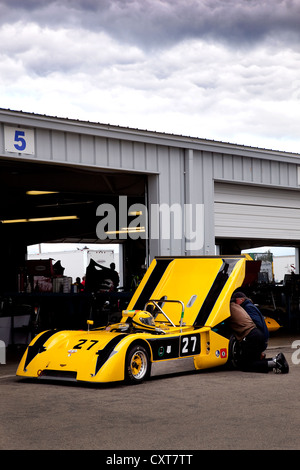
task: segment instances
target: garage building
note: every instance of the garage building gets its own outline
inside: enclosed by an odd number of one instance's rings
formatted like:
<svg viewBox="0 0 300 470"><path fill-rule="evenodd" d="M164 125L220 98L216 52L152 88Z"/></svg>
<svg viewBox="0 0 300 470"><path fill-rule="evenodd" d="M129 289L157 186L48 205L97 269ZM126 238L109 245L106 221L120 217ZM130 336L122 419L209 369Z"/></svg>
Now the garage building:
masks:
<svg viewBox="0 0 300 470"><path fill-rule="evenodd" d="M112 125L60 118L0 109L0 157L1 199L0 206L1 256L0 277L2 294L18 290L18 274L26 259L27 246L37 243L50 242L121 243L123 247L125 277L138 272L156 256L233 254L239 253L244 249L268 245L291 246L296 248L296 272L299 273L298 250L300 235L300 155L201 139L121 127Z"/></svg>

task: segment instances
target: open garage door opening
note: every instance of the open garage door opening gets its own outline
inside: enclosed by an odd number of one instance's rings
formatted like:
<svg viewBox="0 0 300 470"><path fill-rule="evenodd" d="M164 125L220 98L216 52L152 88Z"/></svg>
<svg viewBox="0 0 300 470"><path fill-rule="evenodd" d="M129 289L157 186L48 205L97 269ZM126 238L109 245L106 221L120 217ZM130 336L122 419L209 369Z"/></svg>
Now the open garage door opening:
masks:
<svg viewBox="0 0 300 470"><path fill-rule="evenodd" d="M266 314L274 317L281 325L294 330L300 330L299 315L300 282L299 271L300 209L299 196L298 191L262 187L256 186L221 183L215 183L215 218L216 250L218 254L232 254L249 253L253 259L261 263L258 275L254 284L245 288L252 300L261 306Z"/></svg>
<svg viewBox="0 0 300 470"><path fill-rule="evenodd" d="M219 254L238 254L244 251L255 251L262 247L274 247L274 252L281 248L289 249L291 253L295 250L295 273L299 274L298 248L300 244L300 212L299 191L250 185L244 185L216 182L214 194L215 236Z"/></svg>
<svg viewBox="0 0 300 470"><path fill-rule="evenodd" d="M146 177L142 174L119 172L107 172L97 169L88 169L77 166L4 160L0 160L0 190L1 194L0 209L0 235L2 250L0 273L0 284L1 296L7 308L9 303L26 304L34 309L34 301L41 307L40 299L36 296L42 293L40 284L28 284L27 260L29 246L47 244L56 245L72 244L77 251L77 246L88 248L87 256L97 265L99 261L106 261L102 264L108 268L112 261L121 271L120 276L122 284L118 283L118 288L129 292L133 278L141 277L146 261L146 239L119 235L118 231L127 227L119 227L119 203L121 198L128 208L135 204L145 204L146 184ZM53 297L66 292L73 293L73 287L65 292L61 285L55 287L51 278L52 285L47 294L52 296L43 301L46 315L43 327L84 327L84 323L90 317L92 308L89 304L79 308L61 298L58 305L53 303ZM97 214L97 209L103 205L116 211L116 234L99 238L97 231L97 225L101 219ZM122 254L121 259L105 258L104 250L101 256L93 256L103 245L108 251ZM78 265L78 276L82 278L84 274ZM64 276L64 271L54 273L56 277ZM79 309L84 310L83 318L79 318ZM53 258L51 269L53 275L53 266L57 260ZM55 268L64 268L63 261ZM133 217L128 214L128 225ZM72 279L69 284L73 285L76 279ZM89 294L98 294L90 290ZM61 322L57 321L59 314Z"/></svg>
<svg viewBox="0 0 300 470"><path fill-rule="evenodd" d="M125 198L128 207L136 203L145 204L145 191L146 179L144 175L116 172L112 173L68 166L30 163L18 161L13 162L2 160L0 164L1 168L0 181L1 185L0 220L1 239L4 249L5 267L2 275L1 288L7 291L14 290L15 268L26 254L27 246L42 243L79 243L83 244L120 243L124 246L124 255L132 266L138 262L144 265L146 248L143 240L139 240L135 243L128 237L120 239L118 233L104 239L99 239L96 232L97 224L100 220L96 213L98 207L105 204L115 208L117 216L117 224L119 219L118 209L120 196ZM135 254L131 245L135 245ZM117 226L116 232L121 228Z"/></svg>

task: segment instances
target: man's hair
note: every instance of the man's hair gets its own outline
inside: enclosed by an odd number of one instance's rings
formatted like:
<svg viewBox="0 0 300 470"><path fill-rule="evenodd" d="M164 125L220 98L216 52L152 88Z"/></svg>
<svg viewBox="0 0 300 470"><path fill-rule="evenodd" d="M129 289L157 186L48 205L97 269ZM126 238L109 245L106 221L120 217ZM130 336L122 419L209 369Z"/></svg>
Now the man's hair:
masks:
<svg viewBox="0 0 300 470"><path fill-rule="evenodd" d="M232 295L231 299L234 300L238 298L247 298L247 297L243 292L239 291L240 292L236 292Z"/></svg>

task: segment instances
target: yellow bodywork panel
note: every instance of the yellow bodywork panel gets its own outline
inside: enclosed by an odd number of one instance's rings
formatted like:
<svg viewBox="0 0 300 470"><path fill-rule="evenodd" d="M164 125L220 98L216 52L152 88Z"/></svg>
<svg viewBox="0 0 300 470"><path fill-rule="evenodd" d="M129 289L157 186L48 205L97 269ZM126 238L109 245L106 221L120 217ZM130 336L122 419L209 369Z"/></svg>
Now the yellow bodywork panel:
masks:
<svg viewBox="0 0 300 470"><path fill-rule="evenodd" d="M53 331L50 337L43 344L43 348L37 345L34 358L26 364L27 356L25 352L17 371L17 375L23 376L38 377L43 375L48 377L52 377L51 371L61 371L63 375L66 370L71 378L73 372L78 380L92 381L93 375L95 373L98 357L96 353L107 345L108 341L114 340L118 333L113 334L102 330L92 330L90 331L65 331L57 332ZM28 355L33 350L39 339L45 333L42 333L34 339L29 346ZM69 377L66 372L65 377Z"/></svg>
<svg viewBox="0 0 300 470"><path fill-rule="evenodd" d="M212 327L226 319L230 315L229 308L230 297L234 290L242 284L245 274L246 256L227 257L161 258L156 258L152 263L130 302L128 309L144 309L147 301L151 299L157 299L178 300L182 301L185 307L184 316L184 322L188 325L198 324L202 326L207 325ZM175 325L179 325L181 313L180 306L166 302L163 308L165 312Z"/></svg>
<svg viewBox="0 0 300 470"><path fill-rule="evenodd" d="M281 327L278 322L274 319L270 317L265 317L265 321L269 332L274 332L281 328Z"/></svg>
<svg viewBox="0 0 300 470"><path fill-rule="evenodd" d="M220 267L222 266L222 260L218 259L213 261L206 259L201 260L201 269L199 269L199 263L193 259L176 259L176 261L171 262L163 277L152 293L152 299L159 299L165 296L171 300L179 299L186 306L193 295L197 296L191 308L186 308L184 315L184 322L189 325L193 324L195 315L194 312L198 310L203 303ZM164 310L175 324L179 324L181 311L180 305L168 304L164 304ZM129 307L134 302L134 298Z"/></svg>
<svg viewBox="0 0 300 470"><path fill-rule="evenodd" d="M194 361L195 369L203 369L210 368L223 365L228 361L229 355L228 344L229 346L229 340L213 331L209 328L204 329L202 336L202 345L201 354L194 357Z"/></svg>

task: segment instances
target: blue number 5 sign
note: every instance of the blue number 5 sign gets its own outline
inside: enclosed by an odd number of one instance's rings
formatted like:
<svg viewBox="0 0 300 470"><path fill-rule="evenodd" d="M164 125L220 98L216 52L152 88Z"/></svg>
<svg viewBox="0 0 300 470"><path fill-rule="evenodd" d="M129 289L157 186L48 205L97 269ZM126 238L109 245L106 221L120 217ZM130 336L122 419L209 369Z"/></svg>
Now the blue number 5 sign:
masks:
<svg viewBox="0 0 300 470"><path fill-rule="evenodd" d="M33 129L27 129L16 127L6 126L4 127L5 147L5 151L9 153L21 153L25 154L34 155L35 151L35 138Z"/></svg>
<svg viewBox="0 0 300 470"><path fill-rule="evenodd" d="M15 137L14 141L15 141L14 147L19 151L24 151L26 148L25 131L17 131L16 129L15 133Z"/></svg>

